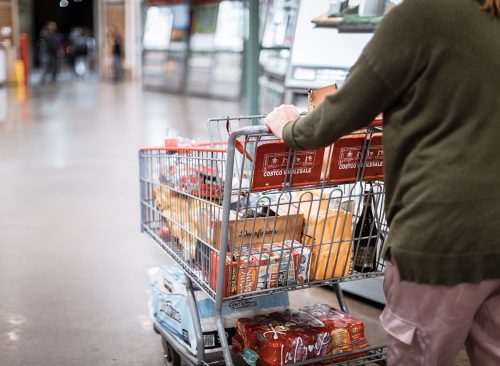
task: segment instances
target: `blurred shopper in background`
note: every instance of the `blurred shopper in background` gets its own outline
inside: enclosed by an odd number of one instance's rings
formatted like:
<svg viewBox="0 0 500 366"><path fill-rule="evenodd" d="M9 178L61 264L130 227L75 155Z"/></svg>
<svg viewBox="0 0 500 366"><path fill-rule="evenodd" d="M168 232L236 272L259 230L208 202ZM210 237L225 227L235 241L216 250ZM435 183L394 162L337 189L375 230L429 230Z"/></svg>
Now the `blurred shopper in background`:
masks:
<svg viewBox="0 0 500 366"><path fill-rule="evenodd" d="M87 28L83 28L83 32L85 36L86 42L87 55L88 71L93 73L96 69L97 59L97 43L95 38L91 30Z"/></svg>
<svg viewBox="0 0 500 366"><path fill-rule="evenodd" d="M49 21L42 30L40 36L40 52L43 69L41 80L42 83L46 82L49 77L52 82L56 82L59 69L59 59L64 56L64 37L57 30L57 25L54 21Z"/></svg>
<svg viewBox="0 0 500 366"><path fill-rule="evenodd" d="M66 53L73 72L77 77L82 78L87 74L88 70L88 65L87 58L88 54L87 43L87 35L82 28L78 27L74 27L70 32L68 39L68 43L66 49Z"/></svg>
<svg viewBox="0 0 500 366"><path fill-rule="evenodd" d="M344 85L309 114L301 118L295 106L282 105L267 116L266 122L274 134L296 149L315 148L329 145L342 136L368 125L380 112L384 113L384 161L386 195L385 208L390 230L384 250L386 267L384 289L388 303L381 316L382 323L389 335L389 366L452 366L464 341L473 366L500 366L500 105L500 0L405 0L387 14L351 71Z"/></svg>
<svg viewBox="0 0 500 366"><path fill-rule="evenodd" d="M121 80L122 76L122 67L121 63L122 55L122 41L117 28L115 25L109 25L107 34L108 38L108 46L110 50L111 56L111 72L113 81L117 81Z"/></svg>

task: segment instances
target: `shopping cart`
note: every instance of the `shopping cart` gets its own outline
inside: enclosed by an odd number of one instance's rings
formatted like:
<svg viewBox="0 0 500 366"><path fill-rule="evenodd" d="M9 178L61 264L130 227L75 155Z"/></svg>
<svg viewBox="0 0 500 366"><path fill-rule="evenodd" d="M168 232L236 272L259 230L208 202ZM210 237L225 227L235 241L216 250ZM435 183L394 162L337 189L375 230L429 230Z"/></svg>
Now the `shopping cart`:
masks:
<svg viewBox="0 0 500 366"><path fill-rule="evenodd" d="M186 147L145 148L139 151L140 168L141 228L185 271L190 309L195 326L197 354L193 355L181 341L158 327L154 327L162 336L167 364L179 364L181 358L194 365L211 364L243 364L241 360L232 354L225 333L222 307L226 302L233 308L241 308L253 298L274 293L303 289L315 286L330 286L335 290L341 310L349 314L339 283L383 276L384 264L380 251L388 231L384 210L383 157L381 127L369 127L349 135L327 148L294 152L270 134L261 121L265 116L209 119L210 143ZM387 347L380 345L330 354L294 363L294 365L323 364L350 365L385 365ZM215 303L215 317L223 354L206 354L193 288L204 291Z"/></svg>

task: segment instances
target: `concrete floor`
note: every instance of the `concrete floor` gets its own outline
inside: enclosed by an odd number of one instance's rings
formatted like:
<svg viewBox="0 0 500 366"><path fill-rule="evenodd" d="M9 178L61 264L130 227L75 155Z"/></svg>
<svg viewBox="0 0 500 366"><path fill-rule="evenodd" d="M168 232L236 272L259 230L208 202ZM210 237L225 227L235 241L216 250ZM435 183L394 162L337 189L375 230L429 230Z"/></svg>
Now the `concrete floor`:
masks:
<svg viewBox="0 0 500 366"><path fill-rule="evenodd" d="M149 238L139 233L138 173L137 150L142 146L160 145L168 129L176 129L180 135L203 140L207 137L206 118L241 114L240 106L235 103L181 97L144 91L135 84L68 83L34 88L24 103L19 91L0 89L0 317L0 366L52 366L163 365L162 354L159 338L153 331L147 308L148 294L147 268L169 261ZM380 309L349 298L350 311L365 322L369 339L372 344L384 342L385 336L378 322ZM322 288L292 294L293 304L323 302L335 304L333 292ZM469 365L462 354L456 365Z"/></svg>

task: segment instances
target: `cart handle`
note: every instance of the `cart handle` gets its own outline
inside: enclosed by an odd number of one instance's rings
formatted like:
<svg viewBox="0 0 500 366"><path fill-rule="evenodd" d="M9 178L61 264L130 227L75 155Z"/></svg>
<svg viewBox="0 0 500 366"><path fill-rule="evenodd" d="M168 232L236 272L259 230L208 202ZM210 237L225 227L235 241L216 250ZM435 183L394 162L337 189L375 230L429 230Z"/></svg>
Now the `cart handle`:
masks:
<svg viewBox="0 0 500 366"><path fill-rule="evenodd" d="M237 139L235 139L234 146L235 144L235 148L251 162L253 162L253 158L252 157L249 153L243 146L241 142ZM263 125L258 125L256 126L249 126L252 127L256 127L259 129L254 133L259 134L271 133L271 131L267 126ZM230 126L230 121L229 116L226 123L226 128L229 135L231 135ZM249 127L245 127L244 129L248 128Z"/></svg>
<svg viewBox="0 0 500 366"><path fill-rule="evenodd" d="M195 152L219 153L226 153L228 149L216 149L205 147L167 147L161 146L163 147L150 147L142 148L138 151L140 152L153 151L177 151L190 152L188 151ZM205 144L208 146L211 144Z"/></svg>

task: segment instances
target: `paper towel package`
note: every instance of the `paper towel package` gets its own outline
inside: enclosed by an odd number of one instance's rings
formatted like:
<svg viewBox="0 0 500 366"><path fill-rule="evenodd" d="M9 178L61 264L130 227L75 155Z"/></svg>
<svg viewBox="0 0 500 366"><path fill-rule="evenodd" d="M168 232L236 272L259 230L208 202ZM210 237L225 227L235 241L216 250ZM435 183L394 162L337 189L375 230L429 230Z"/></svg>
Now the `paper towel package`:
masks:
<svg viewBox="0 0 500 366"><path fill-rule="evenodd" d="M185 276L180 266L173 264L153 268L148 271L152 293L150 310L152 319L163 329L180 340L191 353L196 354L197 349L195 332L187 297L185 282ZM253 299L224 304L223 309L224 323L229 344L231 344L232 337L236 332L236 325L239 318L252 317L258 315L265 315L277 311L281 311L289 306L288 293L279 293L268 296L263 296ZM210 297L200 290L194 291L203 334L205 353L221 351L221 344L217 331L214 314L215 304Z"/></svg>

